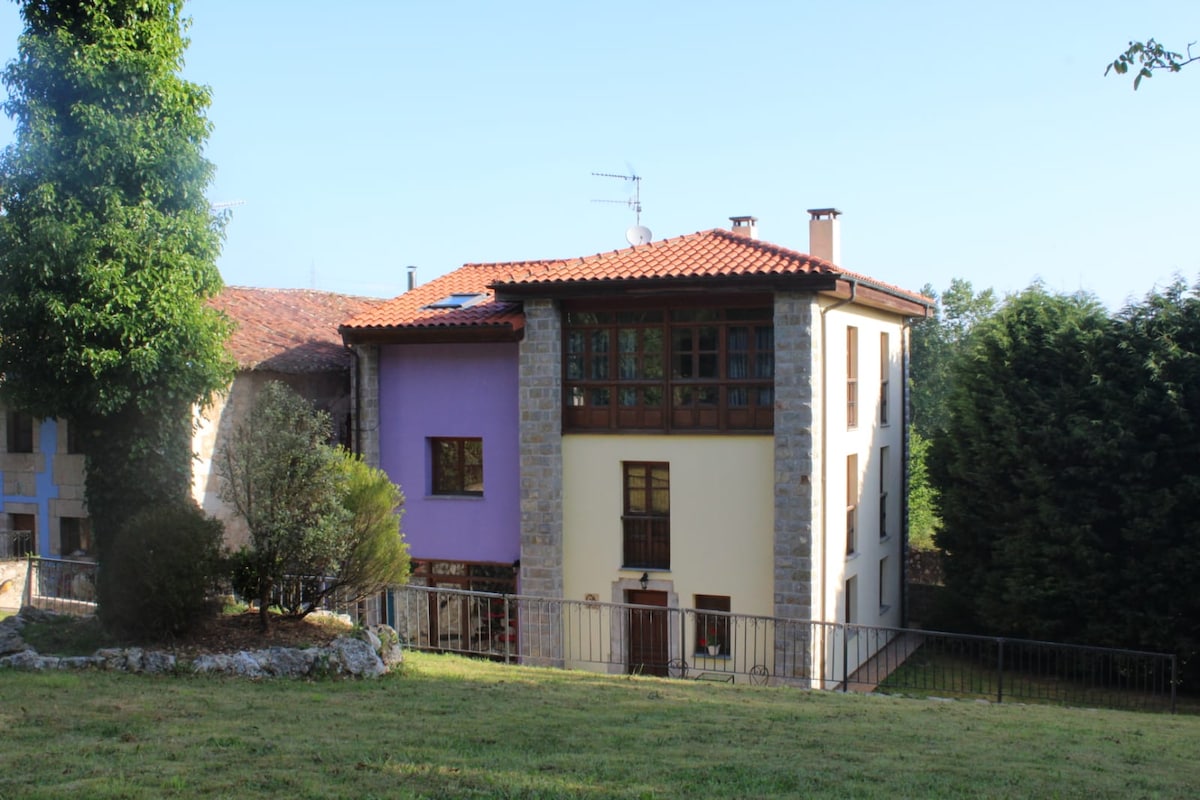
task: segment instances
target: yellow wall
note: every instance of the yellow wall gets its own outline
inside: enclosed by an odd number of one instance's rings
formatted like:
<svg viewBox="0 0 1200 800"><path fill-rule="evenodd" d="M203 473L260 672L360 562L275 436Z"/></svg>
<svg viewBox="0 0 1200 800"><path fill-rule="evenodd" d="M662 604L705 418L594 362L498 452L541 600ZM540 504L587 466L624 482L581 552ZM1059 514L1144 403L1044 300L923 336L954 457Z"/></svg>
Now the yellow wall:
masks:
<svg viewBox="0 0 1200 800"><path fill-rule="evenodd" d="M564 597L581 601L591 595L601 602L624 602L624 589L635 588L643 569L622 570L622 461L658 461L670 463L671 541L671 570L650 572L650 589L668 591L680 606L692 607L695 593L730 596L732 613L771 615L773 594L774 474L773 438L764 436L567 435L563 437Z"/></svg>

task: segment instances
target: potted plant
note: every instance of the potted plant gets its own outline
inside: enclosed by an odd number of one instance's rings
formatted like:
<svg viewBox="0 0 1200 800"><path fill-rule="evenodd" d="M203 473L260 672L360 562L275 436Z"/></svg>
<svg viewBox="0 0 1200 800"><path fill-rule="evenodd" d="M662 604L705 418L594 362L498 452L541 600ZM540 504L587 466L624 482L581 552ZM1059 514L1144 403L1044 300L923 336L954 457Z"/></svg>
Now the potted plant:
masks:
<svg viewBox="0 0 1200 800"><path fill-rule="evenodd" d="M721 649L721 645L717 628L715 624L710 624L707 637L702 641L701 646L706 647L707 651L710 656L716 656L720 654Z"/></svg>

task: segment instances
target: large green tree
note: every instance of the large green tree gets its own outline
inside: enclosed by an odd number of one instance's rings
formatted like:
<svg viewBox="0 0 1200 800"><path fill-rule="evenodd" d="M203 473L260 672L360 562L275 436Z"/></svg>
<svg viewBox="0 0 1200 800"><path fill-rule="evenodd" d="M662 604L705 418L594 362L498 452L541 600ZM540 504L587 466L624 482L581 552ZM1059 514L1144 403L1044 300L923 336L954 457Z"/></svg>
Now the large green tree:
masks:
<svg viewBox="0 0 1200 800"><path fill-rule="evenodd" d="M956 361L948 424L935 441L930 463L944 521L936 541L945 551L946 584L982 631L1092 644L1176 652L1184 656L1187 675L1200 678L1200 595L1194 589L1200 574L1200 394L1200 298L1181 283L1111 316L1090 296L1050 294L1037 286L1011 298L971 336L967 357Z"/></svg>
<svg viewBox="0 0 1200 800"><path fill-rule="evenodd" d="M914 430L928 440L944 425L950 388L953 361L964 351L967 338L975 326L995 312L998 303L992 288L976 291L970 281L955 278L941 296L928 284L922 289L922 293L937 300L933 315L913 324L910 344L911 420Z"/></svg>
<svg viewBox="0 0 1200 800"><path fill-rule="evenodd" d="M1104 436L1102 417L1087 391L1109 323L1104 309L1090 297L1049 294L1036 286L1008 299L1001 310L974 331L966 354L955 362L946 427L936 436L930 458L930 471L937 487L942 524L935 541L945 553L946 585L972 610L986 630L1055 640L1068 639L1069 627L1085 617L1080 586L1094 570L1077 556L1086 542L1098 499L1094 468L1083 452L1095 450Z"/></svg>
<svg viewBox="0 0 1200 800"><path fill-rule="evenodd" d="M87 469L86 497L101 560L124 519L145 507L185 497L190 483L192 406L226 383L231 374L223 346L227 323L204 302L222 287L215 263L222 239L221 221L212 214L204 194L214 169L202 154L211 127L205 116L210 93L179 76L186 44L180 0L24 0L18 57L3 71L9 97L4 109L16 121L16 138L0 159L0 366L6 403L44 418L61 417L78 426ZM99 595L102 613L106 591L102 577Z"/></svg>
<svg viewBox="0 0 1200 800"><path fill-rule="evenodd" d="M955 278L941 296L928 284L921 293L938 300L933 315L918 321L912 327L910 350L910 420L908 458L909 487L907 501L909 546L917 550L934 549L934 536L941 523L936 510L937 492L926 474L931 440L946 424L948 413L948 397L952 386L953 364L966 350L967 339L975 326L995 312L996 300L992 288L976 291L969 281Z"/></svg>

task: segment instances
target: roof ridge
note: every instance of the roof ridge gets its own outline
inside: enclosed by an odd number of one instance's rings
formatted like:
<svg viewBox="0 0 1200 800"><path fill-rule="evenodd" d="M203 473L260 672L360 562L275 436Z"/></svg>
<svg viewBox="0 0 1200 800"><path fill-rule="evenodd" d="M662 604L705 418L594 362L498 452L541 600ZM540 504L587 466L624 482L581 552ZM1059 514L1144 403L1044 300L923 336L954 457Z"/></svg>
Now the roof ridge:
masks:
<svg viewBox="0 0 1200 800"><path fill-rule="evenodd" d="M220 291L238 291L251 292L257 294L311 294L372 302L385 302L389 299L366 295L357 295L320 289L297 287L260 287L233 285L226 284Z"/></svg>

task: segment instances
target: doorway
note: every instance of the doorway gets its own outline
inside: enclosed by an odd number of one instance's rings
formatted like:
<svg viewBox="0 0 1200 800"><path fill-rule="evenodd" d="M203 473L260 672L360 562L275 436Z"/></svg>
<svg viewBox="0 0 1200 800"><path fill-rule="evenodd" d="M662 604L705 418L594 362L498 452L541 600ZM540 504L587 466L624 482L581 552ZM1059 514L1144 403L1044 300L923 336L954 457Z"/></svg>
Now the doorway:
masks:
<svg viewBox="0 0 1200 800"><path fill-rule="evenodd" d="M627 673L662 676L668 676L668 657L667 612L668 596L666 591L626 590L626 603L642 606L654 606L659 608L629 608L627 655Z"/></svg>

